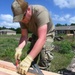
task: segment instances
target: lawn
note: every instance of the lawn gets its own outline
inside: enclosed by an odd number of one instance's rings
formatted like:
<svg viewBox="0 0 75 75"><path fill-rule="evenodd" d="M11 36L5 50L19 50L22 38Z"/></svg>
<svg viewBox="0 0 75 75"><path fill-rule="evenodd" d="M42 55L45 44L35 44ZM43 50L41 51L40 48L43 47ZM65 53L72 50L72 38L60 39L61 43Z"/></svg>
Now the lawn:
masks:
<svg viewBox="0 0 75 75"><path fill-rule="evenodd" d="M15 52L15 48L19 45L18 44L20 38L20 34L18 35L11 35L13 36L9 35L0 35L0 60L10 61L11 62L15 63L14 56ZM57 72L58 72L59 69L62 69L67 67L70 63L74 55L74 53L72 52L68 54L63 54L56 52L58 51L53 51L54 55L54 58L51 63L50 71ZM29 48L30 44L29 42L26 47L23 49L23 53L21 59L23 59L27 54L26 53Z"/></svg>

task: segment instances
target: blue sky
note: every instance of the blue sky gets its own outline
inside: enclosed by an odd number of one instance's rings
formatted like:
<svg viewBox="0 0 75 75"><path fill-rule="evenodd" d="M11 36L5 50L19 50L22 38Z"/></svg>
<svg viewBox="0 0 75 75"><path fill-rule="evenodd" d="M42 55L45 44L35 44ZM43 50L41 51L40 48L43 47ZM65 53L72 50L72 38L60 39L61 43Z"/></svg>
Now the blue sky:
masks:
<svg viewBox="0 0 75 75"><path fill-rule="evenodd" d="M53 21L54 25L58 23L62 24L66 24L70 25L71 23L75 23L75 0L25 0L30 4L28 5L32 5L33 3L33 5L38 4L45 6L48 10L50 14ZM0 0L0 27L3 27L4 26L8 28L12 27L15 28L19 27L19 24L17 23L13 23L12 19L13 21L13 15L11 9L11 5L14 0Z"/></svg>

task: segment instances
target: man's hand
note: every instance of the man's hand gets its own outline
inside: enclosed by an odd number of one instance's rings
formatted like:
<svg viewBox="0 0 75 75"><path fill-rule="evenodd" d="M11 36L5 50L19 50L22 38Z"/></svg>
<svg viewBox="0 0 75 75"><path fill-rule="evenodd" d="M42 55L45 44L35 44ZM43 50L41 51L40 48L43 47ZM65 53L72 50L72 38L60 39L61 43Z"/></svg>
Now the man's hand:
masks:
<svg viewBox="0 0 75 75"><path fill-rule="evenodd" d="M15 54L15 58L16 62L18 59L19 61L22 54L22 49L17 47L16 50Z"/></svg>
<svg viewBox="0 0 75 75"><path fill-rule="evenodd" d="M27 75L25 74L29 71L28 70L30 67L33 60L31 56L29 55L27 55L27 56L19 65L17 69L18 73L25 75Z"/></svg>

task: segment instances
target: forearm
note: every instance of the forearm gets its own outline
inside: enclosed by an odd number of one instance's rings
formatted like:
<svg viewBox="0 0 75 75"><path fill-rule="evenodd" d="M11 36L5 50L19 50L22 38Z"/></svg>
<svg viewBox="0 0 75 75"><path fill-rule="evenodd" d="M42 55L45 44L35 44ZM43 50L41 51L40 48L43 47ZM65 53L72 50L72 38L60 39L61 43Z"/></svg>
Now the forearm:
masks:
<svg viewBox="0 0 75 75"><path fill-rule="evenodd" d="M27 41L27 37L26 36L22 36L21 34L21 36L18 47L14 50L16 50L15 55L15 60L19 59L19 61L22 54L22 51L24 47L25 46Z"/></svg>
<svg viewBox="0 0 75 75"><path fill-rule="evenodd" d="M22 49L23 49L27 42L27 37L23 36L21 36L18 47Z"/></svg>
<svg viewBox="0 0 75 75"><path fill-rule="evenodd" d="M33 59L39 54L42 49L43 45L44 46L46 39L45 37L45 39L41 38L43 39L39 38L36 42L34 46L29 54L30 55L31 55Z"/></svg>

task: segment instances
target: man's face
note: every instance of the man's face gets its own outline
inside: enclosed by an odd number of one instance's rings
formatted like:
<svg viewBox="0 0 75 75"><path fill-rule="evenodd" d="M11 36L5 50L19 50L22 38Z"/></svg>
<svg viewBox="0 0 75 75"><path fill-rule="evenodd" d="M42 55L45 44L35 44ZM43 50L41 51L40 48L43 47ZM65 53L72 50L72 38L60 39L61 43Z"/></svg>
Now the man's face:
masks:
<svg viewBox="0 0 75 75"><path fill-rule="evenodd" d="M31 18L31 17L30 13L31 14L30 10L27 10L25 13L25 14L21 22L26 23L24 24L28 24Z"/></svg>

